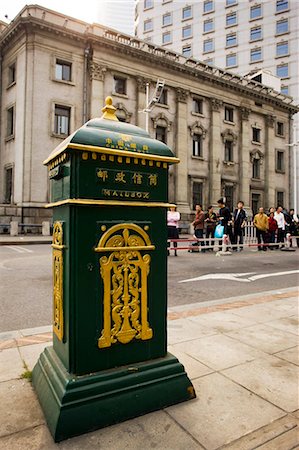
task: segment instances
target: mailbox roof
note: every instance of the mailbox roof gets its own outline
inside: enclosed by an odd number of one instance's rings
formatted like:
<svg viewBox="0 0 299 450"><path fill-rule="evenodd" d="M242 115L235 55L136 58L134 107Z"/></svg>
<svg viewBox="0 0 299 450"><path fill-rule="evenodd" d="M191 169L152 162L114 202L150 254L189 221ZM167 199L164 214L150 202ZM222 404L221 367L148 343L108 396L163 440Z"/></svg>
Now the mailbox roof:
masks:
<svg viewBox="0 0 299 450"><path fill-rule="evenodd" d="M113 113L105 118L105 112L103 117L90 120L67 138L53 151L44 163L47 164L54 159L61 153L68 148L70 149L74 148L86 151L103 151L107 153L127 153L131 156L142 154L142 158L154 158L149 155L155 155L161 160L165 159L169 163L175 163L179 160L175 158L170 148L164 143L152 138L146 131L136 126L118 121L116 117Z"/></svg>

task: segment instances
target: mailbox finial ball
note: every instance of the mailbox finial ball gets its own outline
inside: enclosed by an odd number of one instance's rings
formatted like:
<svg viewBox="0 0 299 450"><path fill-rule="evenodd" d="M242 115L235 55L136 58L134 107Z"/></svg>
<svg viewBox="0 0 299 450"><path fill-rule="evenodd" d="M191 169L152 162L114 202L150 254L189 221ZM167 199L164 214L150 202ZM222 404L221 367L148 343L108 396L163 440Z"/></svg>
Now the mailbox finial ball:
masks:
<svg viewBox="0 0 299 450"><path fill-rule="evenodd" d="M111 96L107 96L105 100L105 104L110 106L111 105L113 104L113 100Z"/></svg>
<svg viewBox="0 0 299 450"><path fill-rule="evenodd" d="M105 105L102 109L103 114L102 119L104 119L118 121L118 119L115 114L116 109L113 105L113 100L111 96L107 96L105 100Z"/></svg>

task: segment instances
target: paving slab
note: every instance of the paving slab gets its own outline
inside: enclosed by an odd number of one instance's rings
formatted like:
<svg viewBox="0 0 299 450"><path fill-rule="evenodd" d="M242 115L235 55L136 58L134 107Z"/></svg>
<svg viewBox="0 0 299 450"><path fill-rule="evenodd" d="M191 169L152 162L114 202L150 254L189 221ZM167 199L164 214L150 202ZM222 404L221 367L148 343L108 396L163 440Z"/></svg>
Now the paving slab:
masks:
<svg viewBox="0 0 299 450"><path fill-rule="evenodd" d="M263 305L269 309L274 309L277 311L288 311L294 314L298 314L299 302L299 290L298 292L298 296L283 298L285 299L275 300L265 304Z"/></svg>
<svg viewBox="0 0 299 450"><path fill-rule="evenodd" d="M19 352L17 348L3 349L0 353L0 382L7 381L14 379L18 379L25 370L24 365Z"/></svg>
<svg viewBox="0 0 299 450"><path fill-rule="evenodd" d="M186 319L179 319L175 320L168 321L167 328L168 333L167 334L167 340L170 345L175 344L181 342L187 341L204 336L214 334L215 332L206 327L201 324L194 323L190 320Z"/></svg>
<svg viewBox="0 0 299 450"><path fill-rule="evenodd" d="M200 362L194 358L188 355L184 352L179 351L175 346L169 346L168 351L178 358L180 362L184 367L186 372L191 380L208 374L213 372L213 369L210 368Z"/></svg>
<svg viewBox="0 0 299 450"><path fill-rule="evenodd" d="M222 447L222 450L247 450L260 449L262 445L267 444L273 440L275 443L276 438L284 436L294 432L298 434L298 422L295 418L290 415L284 417L273 422L258 430L251 433L226 446ZM276 446L274 450L290 450L294 448L289 446L283 447ZM290 438L290 443L292 440Z"/></svg>
<svg viewBox="0 0 299 450"><path fill-rule="evenodd" d="M287 412L296 411L299 407L298 389L299 367L282 359L270 355L262 359L258 359L227 370L221 371L225 376L245 387L252 392L258 395Z"/></svg>
<svg viewBox="0 0 299 450"><path fill-rule="evenodd" d="M222 311L220 312L216 312L202 315L195 317L190 317L189 320L198 324L206 327L210 330L220 333L224 333L233 330L238 329L252 325L255 323L253 320L251 320L237 316L230 312Z"/></svg>
<svg viewBox="0 0 299 450"><path fill-rule="evenodd" d="M159 411L112 426L63 441L58 444L55 444L46 426L44 425L2 438L0 438L0 448L4 450L83 450L121 450L125 449L132 450L140 449L147 450L153 449L178 450L203 450L203 447L190 436L165 412Z"/></svg>
<svg viewBox="0 0 299 450"><path fill-rule="evenodd" d="M275 353L275 357L276 356L292 363L299 366L299 347L297 346L288 349L281 352Z"/></svg>
<svg viewBox="0 0 299 450"><path fill-rule="evenodd" d="M4 436L37 426L45 423L44 417L39 405L38 401L32 388L31 383L26 380L10 380L12 381L1 382L0 385L0 436Z"/></svg>
<svg viewBox="0 0 299 450"><path fill-rule="evenodd" d="M277 329L278 329L292 333L296 335L299 335L299 322L298 317L294 316L289 316L291 317L280 318L282 319L278 320L267 322L267 326L268 325Z"/></svg>
<svg viewBox="0 0 299 450"><path fill-rule="evenodd" d="M282 310L270 309L262 304L258 305L252 305L231 310L230 312L238 316L249 319L257 323L263 323L268 322L272 320L279 319L284 317L288 317L289 315L293 315L293 311L286 310Z"/></svg>
<svg viewBox="0 0 299 450"><path fill-rule="evenodd" d="M245 343L255 348L268 353L271 354L288 349L297 345L298 338L294 334L280 330L276 329L265 324L259 324L252 326L241 329L228 332L226 335Z"/></svg>
<svg viewBox="0 0 299 450"><path fill-rule="evenodd" d="M291 450L298 449L299 447L299 434L298 429L293 429L277 437L271 441L260 446L258 450L276 450L280 449L287 450Z"/></svg>
<svg viewBox="0 0 299 450"><path fill-rule="evenodd" d="M215 450L222 446L230 443L243 436L252 432L285 415L283 411L218 373L214 373L194 380L194 385L198 398L192 401L170 407L165 410L202 445L209 450Z"/></svg>
<svg viewBox="0 0 299 450"><path fill-rule="evenodd" d="M47 342L49 343L44 343L25 346L19 348L19 349L21 356L29 370L33 369L40 355L43 351L45 347L53 345L52 344L52 342Z"/></svg>
<svg viewBox="0 0 299 450"><path fill-rule="evenodd" d="M217 335L210 336L183 343L179 343L174 346L174 352L179 351L185 353L205 365L214 370L221 370L230 367L265 356L266 354L243 343L224 335L219 334Z"/></svg>

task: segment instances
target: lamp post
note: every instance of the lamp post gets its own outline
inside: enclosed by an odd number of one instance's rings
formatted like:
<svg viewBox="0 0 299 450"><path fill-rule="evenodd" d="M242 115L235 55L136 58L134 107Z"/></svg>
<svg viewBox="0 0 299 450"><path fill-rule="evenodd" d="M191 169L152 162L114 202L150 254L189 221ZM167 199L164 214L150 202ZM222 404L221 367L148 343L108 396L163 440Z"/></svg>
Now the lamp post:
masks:
<svg viewBox="0 0 299 450"><path fill-rule="evenodd" d="M297 164L297 147L299 143L299 140L296 141L297 136L296 135L296 126L293 126L293 142L289 144L286 144L286 146L293 148L293 202L294 214L297 215Z"/></svg>

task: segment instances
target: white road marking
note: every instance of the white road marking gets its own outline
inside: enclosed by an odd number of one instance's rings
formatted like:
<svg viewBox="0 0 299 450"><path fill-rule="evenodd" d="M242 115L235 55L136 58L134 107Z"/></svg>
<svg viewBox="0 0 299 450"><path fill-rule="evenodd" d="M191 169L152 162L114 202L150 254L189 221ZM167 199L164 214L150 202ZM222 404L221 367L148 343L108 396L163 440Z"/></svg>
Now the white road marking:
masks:
<svg viewBox="0 0 299 450"><path fill-rule="evenodd" d="M179 281L179 283L183 283L197 281L202 281L212 279L216 280L216 279L242 282L246 282L246 283L254 281L265 278L272 277L287 275L296 274L294 273L299 273L299 270L292 270L290 271L278 272L274 273L270 273L255 275L254 276L255 272L245 273L231 273L233 274L225 273L214 273L208 274L193 278ZM250 277L247 275L254 275ZM245 278L239 278L241 277L247 277Z"/></svg>
<svg viewBox="0 0 299 450"><path fill-rule="evenodd" d="M32 253L33 251L21 246L8 246L6 247L16 252L21 253Z"/></svg>

